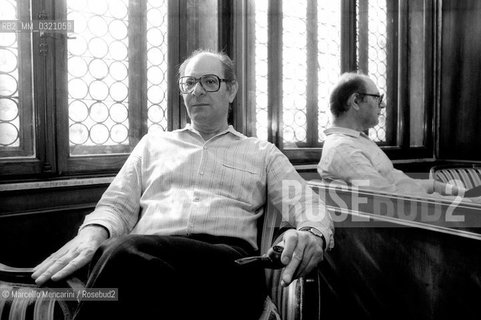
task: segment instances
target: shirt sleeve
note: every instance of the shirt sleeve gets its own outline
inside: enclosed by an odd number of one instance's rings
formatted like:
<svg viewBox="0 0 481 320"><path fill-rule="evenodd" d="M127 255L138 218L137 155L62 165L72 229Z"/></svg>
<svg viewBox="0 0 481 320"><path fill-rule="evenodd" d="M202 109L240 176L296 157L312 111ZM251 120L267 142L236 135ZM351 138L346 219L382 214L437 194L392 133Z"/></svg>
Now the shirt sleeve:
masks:
<svg viewBox="0 0 481 320"><path fill-rule="evenodd" d="M383 176L373 165L370 159L360 150L350 145L340 144L335 147L330 149L330 153L326 158L321 160L318 166L318 172L322 177L327 176L345 181L353 185L375 191L409 193L414 194L420 192L425 193L424 188L413 179L409 177L401 171L394 169L389 176Z"/></svg>
<svg viewBox="0 0 481 320"><path fill-rule="evenodd" d="M130 232L137 222L139 218L140 200L142 189L142 151L144 143L142 139L128 158L119 172L102 196L93 212L86 216L84 222L80 228L80 230L88 225L95 224L101 225L109 231L110 237L116 237Z"/></svg>
<svg viewBox="0 0 481 320"><path fill-rule="evenodd" d="M267 192L269 200L281 214L284 221L287 221L298 229L305 227L313 227L319 230L323 235L326 240L326 248L332 248L334 245L334 226L329 212L324 201L320 198L297 172L286 156L279 151L276 147L272 145L267 158Z"/></svg>

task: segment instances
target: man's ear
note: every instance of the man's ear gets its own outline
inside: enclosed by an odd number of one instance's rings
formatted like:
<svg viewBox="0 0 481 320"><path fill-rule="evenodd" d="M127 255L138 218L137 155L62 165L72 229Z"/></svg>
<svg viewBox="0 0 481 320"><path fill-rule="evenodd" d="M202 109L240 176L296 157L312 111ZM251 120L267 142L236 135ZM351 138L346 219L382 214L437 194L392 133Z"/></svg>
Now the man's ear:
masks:
<svg viewBox="0 0 481 320"><path fill-rule="evenodd" d="M237 81L232 81L230 87L229 102L232 103L235 98L236 95L238 90L238 85Z"/></svg>
<svg viewBox="0 0 481 320"><path fill-rule="evenodd" d="M359 95L360 94L354 93L353 94L352 93L347 101L347 105L357 110L359 109L359 104L361 101Z"/></svg>

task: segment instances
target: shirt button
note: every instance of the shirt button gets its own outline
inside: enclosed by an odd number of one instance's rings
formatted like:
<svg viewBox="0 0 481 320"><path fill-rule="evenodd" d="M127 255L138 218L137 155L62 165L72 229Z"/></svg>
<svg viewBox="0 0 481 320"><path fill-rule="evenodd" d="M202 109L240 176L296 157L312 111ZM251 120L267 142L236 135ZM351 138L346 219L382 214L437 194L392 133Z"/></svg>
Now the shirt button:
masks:
<svg viewBox="0 0 481 320"><path fill-rule="evenodd" d="M194 202L198 202L199 201L199 197L194 197L193 201L194 199Z"/></svg>
<svg viewBox="0 0 481 320"><path fill-rule="evenodd" d="M204 172L202 171L198 174L203 175L204 175Z"/></svg>

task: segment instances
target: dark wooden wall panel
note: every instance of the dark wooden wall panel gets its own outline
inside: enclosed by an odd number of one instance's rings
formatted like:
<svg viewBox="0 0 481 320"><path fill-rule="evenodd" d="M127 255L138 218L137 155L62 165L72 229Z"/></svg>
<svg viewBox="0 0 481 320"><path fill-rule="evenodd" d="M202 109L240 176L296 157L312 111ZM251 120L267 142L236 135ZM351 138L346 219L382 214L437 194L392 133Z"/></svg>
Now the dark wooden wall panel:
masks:
<svg viewBox="0 0 481 320"><path fill-rule="evenodd" d="M368 228L357 227L343 228L338 225L335 234L336 246L327 256L322 266L323 284L322 307L324 318L382 319L479 319L481 312L481 272L479 268L481 261L481 241L415 228L397 227L385 228L372 226Z"/></svg>
<svg viewBox="0 0 481 320"><path fill-rule="evenodd" d="M333 185L328 188L318 185L316 189L326 200L332 211L335 224L335 246L327 255L321 267L321 301L322 319L479 319L481 314L481 271L479 267L481 263L481 206L466 203L454 206L449 202L435 202L412 197L379 194L370 192L357 192ZM452 217L462 217L462 222ZM371 220L367 221L366 216L370 216Z"/></svg>
<svg viewBox="0 0 481 320"><path fill-rule="evenodd" d="M447 159L480 160L478 154L481 147L481 42L481 0L442 0L442 35L440 109L439 144L439 158Z"/></svg>

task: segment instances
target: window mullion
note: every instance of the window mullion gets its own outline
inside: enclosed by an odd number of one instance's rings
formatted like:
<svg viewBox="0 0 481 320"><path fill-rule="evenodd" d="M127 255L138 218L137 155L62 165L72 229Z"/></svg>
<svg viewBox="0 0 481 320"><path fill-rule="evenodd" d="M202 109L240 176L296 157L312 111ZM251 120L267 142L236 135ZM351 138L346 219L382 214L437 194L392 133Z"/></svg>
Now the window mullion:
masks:
<svg viewBox="0 0 481 320"><path fill-rule="evenodd" d="M317 0L309 0L307 4L307 33L306 31L307 39L307 77L306 100L306 114L307 126L306 131L307 135L306 140L308 146L313 146L317 145L318 137L318 89L319 85L318 76L318 64L317 60L318 56L318 30L317 25L318 21L317 16Z"/></svg>
<svg viewBox="0 0 481 320"><path fill-rule="evenodd" d="M351 71L356 70L356 0L343 0L341 6L341 52L340 50L341 58L341 73L347 72Z"/></svg>
<svg viewBox="0 0 481 320"><path fill-rule="evenodd" d="M268 141L275 143L281 150L283 148L282 127L281 123L282 115L282 30L282 1L274 0L269 0L268 19L268 32L269 36L268 41L268 115L269 122L268 129Z"/></svg>
<svg viewBox="0 0 481 320"><path fill-rule="evenodd" d="M147 87L147 83L146 40L146 1L138 1L130 0L129 5L128 47L129 75L129 92L128 96L129 122L129 138L131 147L135 146L143 135L147 132L147 97L146 93Z"/></svg>
<svg viewBox="0 0 481 320"><path fill-rule="evenodd" d="M369 10L369 5L368 0L359 0L358 23L358 30L357 28L358 36L358 66L358 70L359 70L366 74L369 74L369 58L368 54L369 42L369 24L368 20Z"/></svg>

